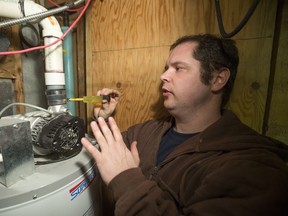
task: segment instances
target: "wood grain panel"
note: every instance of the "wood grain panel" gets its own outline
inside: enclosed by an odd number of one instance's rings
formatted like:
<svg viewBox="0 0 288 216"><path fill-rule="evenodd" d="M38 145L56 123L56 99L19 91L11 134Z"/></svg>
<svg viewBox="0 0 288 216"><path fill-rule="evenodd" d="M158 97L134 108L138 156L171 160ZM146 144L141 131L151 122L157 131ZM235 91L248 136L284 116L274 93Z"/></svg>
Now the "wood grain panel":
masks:
<svg viewBox="0 0 288 216"><path fill-rule="evenodd" d="M211 24L212 16L214 15L214 11L212 7L211 0L207 1L197 0L190 1L192 0L167 0L163 1L157 1L159 9L157 10L160 12L157 16L160 30L159 34L161 39L160 42L161 45L170 45L174 41L181 36L188 34L196 33L203 33L210 32ZM209 19L209 22L204 21ZM165 27L168 26L168 28Z"/></svg>
<svg viewBox="0 0 288 216"><path fill-rule="evenodd" d="M132 124L148 119L155 115L154 111L162 112L161 100L158 101L159 74L155 75L156 71L162 72L163 63L167 56L169 45L180 36L188 34L203 33L219 33L214 1L210 0L134 0L95 0L86 20L87 50L87 94L95 94L97 90L106 87L117 88L123 93L123 97L117 109L116 117L123 131ZM240 63L236 86L229 105L240 117L245 122L261 133L267 92L271 54L277 1L263 0L259 4L255 12L247 24L236 37L240 52ZM240 1L222 0L221 5L222 14L226 31L229 32L236 27L243 18L254 0ZM88 117L92 115L92 107L88 105ZM149 109L151 104L154 110Z"/></svg>
<svg viewBox="0 0 288 216"><path fill-rule="evenodd" d="M103 1L96 1L93 5L91 24L92 30L93 40L97 40L93 44L93 51L106 50L113 50L140 47L138 48L165 45L170 45L172 41L173 41L182 35L195 32L203 33L209 31L211 25L203 25L203 20L208 18L209 20L214 13L211 9L211 4L206 4L201 0L194 1L188 0L177 0L173 1L169 0L164 0L160 1L150 0L143 1L143 0L128 1L124 0L107 0Z"/></svg>
<svg viewBox="0 0 288 216"><path fill-rule="evenodd" d="M241 117L241 120L259 132L262 132L263 118L264 113L267 94L268 85L270 70L270 64L272 45L272 39L268 38L261 39L247 40L242 40L236 41L239 47L240 62L234 88L229 102L228 107Z"/></svg>
<svg viewBox="0 0 288 216"><path fill-rule="evenodd" d="M152 46L159 42L157 20L155 19L156 15L155 5L157 1L153 0L135 0L131 1L121 0L106 0L104 1L97 1L93 4L94 8L91 14L92 18L92 32L95 42L93 45L93 51L104 50L115 50L126 48L131 48Z"/></svg>
<svg viewBox="0 0 288 216"><path fill-rule="evenodd" d="M288 45L288 1L283 1L284 3L281 18L282 18L280 35L279 36L279 46L278 46L276 63L275 72L274 82L272 94L272 98L270 108L269 118L267 130L267 135L273 137L282 141L288 144L288 117L287 113L288 107L288 59L287 55Z"/></svg>
<svg viewBox="0 0 288 216"><path fill-rule="evenodd" d="M129 125L141 122L152 117L156 113L151 110L151 106L158 101L159 97L158 87L160 83L160 78L164 64L164 60L167 56L168 52L168 47L163 48L154 48L132 49L118 51L96 52L93 56L93 68L95 68L93 75L91 78L93 83L92 92L96 93L100 89L106 87L117 89L122 93L121 101L119 103L115 117L118 121L121 129L126 129ZM91 109L88 113L92 113Z"/></svg>
<svg viewBox="0 0 288 216"><path fill-rule="evenodd" d="M253 39L256 38L268 37L272 37L274 32L275 19L277 8L277 1L263 0L259 2L259 3L255 11L247 23L237 35L235 35L235 38L244 38L248 39L249 38ZM220 4L225 31L229 33L236 28L244 17L251 6L254 0L244 0L246 1L238 0L234 1L228 0L221 0ZM217 21L215 21L216 26L218 27ZM215 8L214 1L213 2L213 8ZM214 16L216 20L216 12Z"/></svg>

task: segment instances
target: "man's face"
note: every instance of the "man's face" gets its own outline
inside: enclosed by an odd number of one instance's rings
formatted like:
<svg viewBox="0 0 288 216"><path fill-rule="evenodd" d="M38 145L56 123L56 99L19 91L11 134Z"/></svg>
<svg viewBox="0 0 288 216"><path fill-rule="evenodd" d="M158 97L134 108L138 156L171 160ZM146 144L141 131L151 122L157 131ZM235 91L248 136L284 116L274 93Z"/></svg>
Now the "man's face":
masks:
<svg viewBox="0 0 288 216"><path fill-rule="evenodd" d="M200 75L200 62L192 57L192 53L195 48L197 44L195 43L187 42L177 46L174 50L172 50L167 60L164 73L160 77L163 83L162 88L162 92L164 99L164 105L167 109L172 115L191 114L191 111L194 112L204 107L211 98L212 94L211 92L210 85L206 85L202 83Z"/></svg>

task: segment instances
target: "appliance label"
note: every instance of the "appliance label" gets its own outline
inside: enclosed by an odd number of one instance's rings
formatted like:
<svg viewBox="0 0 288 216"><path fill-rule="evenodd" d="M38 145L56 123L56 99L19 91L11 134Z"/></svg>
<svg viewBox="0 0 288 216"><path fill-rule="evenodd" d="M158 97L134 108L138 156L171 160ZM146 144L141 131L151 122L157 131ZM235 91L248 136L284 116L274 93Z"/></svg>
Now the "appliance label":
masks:
<svg viewBox="0 0 288 216"><path fill-rule="evenodd" d="M96 175L93 169L92 169L82 181L69 190L71 202L73 200L79 195L87 189L93 181L95 179Z"/></svg>

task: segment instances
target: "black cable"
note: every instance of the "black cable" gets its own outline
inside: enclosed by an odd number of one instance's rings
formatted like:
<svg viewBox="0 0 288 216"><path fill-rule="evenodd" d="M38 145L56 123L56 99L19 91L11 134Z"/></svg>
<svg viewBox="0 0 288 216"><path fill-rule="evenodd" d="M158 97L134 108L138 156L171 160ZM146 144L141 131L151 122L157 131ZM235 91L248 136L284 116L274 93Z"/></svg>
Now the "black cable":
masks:
<svg viewBox="0 0 288 216"><path fill-rule="evenodd" d="M220 6L220 0L215 0L215 4L216 12L220 34L225 38L229 38L237 34L244 26L248 21L252 15L258 4L260 0L254 0L254 1L246 14L240 23L234 30L229 33L226 32L224 28L223 23Z"/></svg>

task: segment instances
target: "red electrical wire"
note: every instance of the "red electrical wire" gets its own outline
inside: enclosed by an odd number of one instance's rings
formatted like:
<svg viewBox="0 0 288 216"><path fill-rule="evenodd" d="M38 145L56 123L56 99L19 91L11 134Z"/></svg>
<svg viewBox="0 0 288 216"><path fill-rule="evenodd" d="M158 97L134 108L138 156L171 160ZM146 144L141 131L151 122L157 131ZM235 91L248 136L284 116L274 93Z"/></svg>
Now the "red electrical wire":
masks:
<svg viewBox="0 0 288 216"><path fill-rule="evenodd" d="M49 2L53 5L57 7L62 7L60 5L51 0L46 0ZM77 9L69 9L66 11L71 12L77 12L83 8L79 8Z"/></svg>
<svg viewBox="0 0 288 216"><path fill-rule="evenodd" d="M0 55L7 55L18 54L22 54L28 52L34 51L35 50L44 49L48 47L52 46L65 38L66 36L79 21L80 19L83 15L87 9L91 1L92 0L87 0L86 4L85 5L79 15L69 28L65 32L62 36L52 43L46 45L34 47L26 49L16 51L0 52Z"/></svg>

